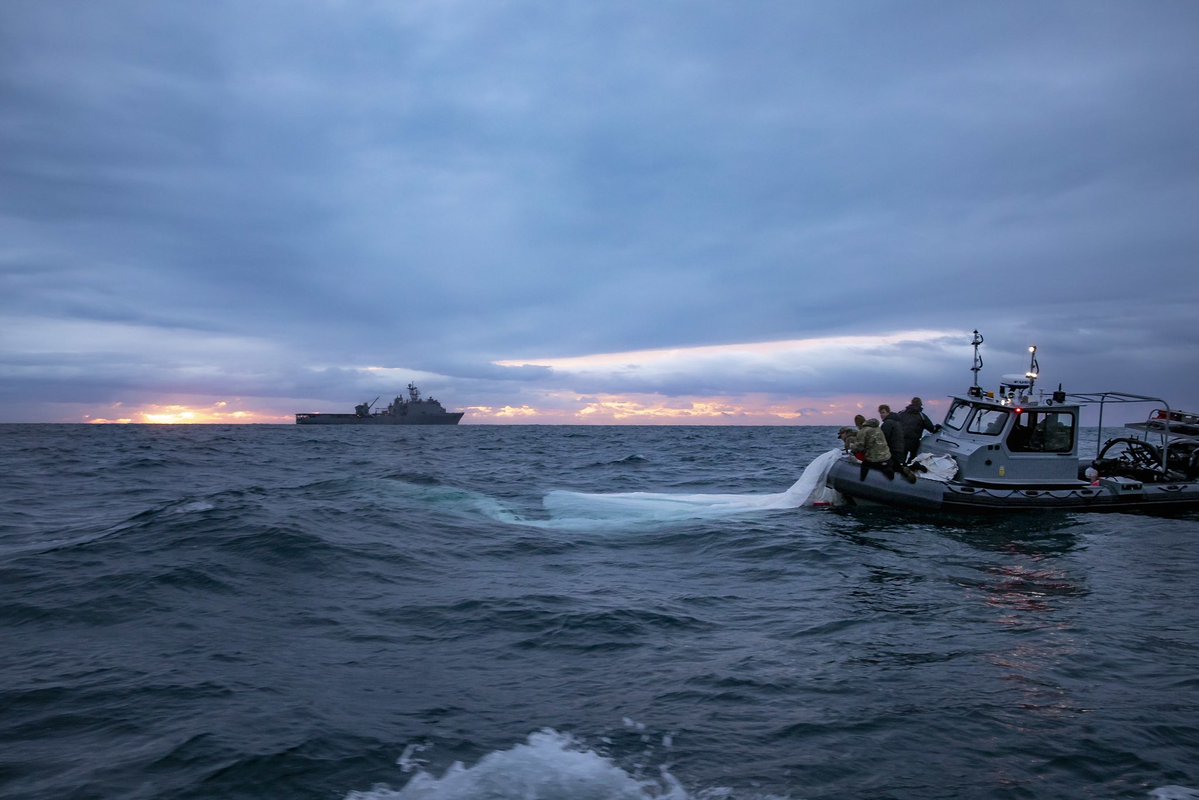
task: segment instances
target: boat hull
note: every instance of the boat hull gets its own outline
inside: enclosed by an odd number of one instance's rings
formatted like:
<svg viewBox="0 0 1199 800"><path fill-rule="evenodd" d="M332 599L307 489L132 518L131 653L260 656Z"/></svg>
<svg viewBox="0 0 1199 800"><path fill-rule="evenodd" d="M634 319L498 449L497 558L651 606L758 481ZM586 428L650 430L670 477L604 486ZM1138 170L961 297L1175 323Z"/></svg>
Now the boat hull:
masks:
<svg viewBox="0 0 1199 800"><path fill-rule="evenodd" d="M296 413L296 424L303 425L457 425L466 412L448 412L443 414L397 415L379 414L364 416L353 414L325 413Z"/></svg>
<svg viewBox="0 0 1199 800"><path fill-rule="evenodd" d="M1199 510L1199 482L1145 484L1129 479L1105 479L1095 485L1079 482L1075 485L1038 486L1032 485L970 485L955 481L948 482L920 477L912 484L899 475L890 480L878 469L868 469L865 479L861 479L860 464L849 456L833 463L826 479L827 485L852 502L933 511L946 511L966 513L998 513L1051 510L1088 511L1152 511L1165 512Z"/></svg>

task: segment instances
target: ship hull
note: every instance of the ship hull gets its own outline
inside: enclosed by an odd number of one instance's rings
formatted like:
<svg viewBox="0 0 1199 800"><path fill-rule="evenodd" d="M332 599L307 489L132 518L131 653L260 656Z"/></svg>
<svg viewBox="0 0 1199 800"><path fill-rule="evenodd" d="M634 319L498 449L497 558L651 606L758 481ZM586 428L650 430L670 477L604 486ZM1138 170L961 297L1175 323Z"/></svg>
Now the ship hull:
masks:
<svg viewBox="0 0 1199 800"><path fill-rule="evenodd" d="M981 485L919 477L912 484L899 475L890 480L879 469L870 468L862 480L859 462L847 457L833 464L826 479L826 484L853 503L932 511L985 514L1053 510L1080 511L1138 511L1167 512L1199 510L1199 481L1153 484L1118 478L1101 480L1098 486L1080 482L1074 485Z"/></svg>
<svg viewBox="0 0 1199 800"><path fill-rule="evenodd" d="M448 412L440 415L393 415L379 414L364 416L354 414L324 413L296 413L296 424L301 425L457 425L465 412Z"/></svg>

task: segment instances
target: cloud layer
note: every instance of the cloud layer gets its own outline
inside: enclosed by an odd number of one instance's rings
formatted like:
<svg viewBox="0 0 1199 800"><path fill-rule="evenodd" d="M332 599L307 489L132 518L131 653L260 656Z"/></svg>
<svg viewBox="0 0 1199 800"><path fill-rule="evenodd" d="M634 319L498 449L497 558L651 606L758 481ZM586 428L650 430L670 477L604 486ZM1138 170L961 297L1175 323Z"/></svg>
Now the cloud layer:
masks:
<svg viewBox="0 0 1199 800"><path fill-rule="evenodd" d="M366 393L395 392L412 378L480 421L509 407L513 418L587 421L590 397L665 406L716 401L761 409L801 407L821 399L947 393L969 384L969 330L985 331L991 363L1020 372L1025 345L1040 344L1046 370L1079 389L1126 388L1199 402L1194 327L1199 194L1199 11L1193 3L1031 4L866 3L843 7L781 3L538 4L526 2L67 4L15 1L0 5L0 421L79 420L116 405L239 402L262 414L350 406Z"/></svg>

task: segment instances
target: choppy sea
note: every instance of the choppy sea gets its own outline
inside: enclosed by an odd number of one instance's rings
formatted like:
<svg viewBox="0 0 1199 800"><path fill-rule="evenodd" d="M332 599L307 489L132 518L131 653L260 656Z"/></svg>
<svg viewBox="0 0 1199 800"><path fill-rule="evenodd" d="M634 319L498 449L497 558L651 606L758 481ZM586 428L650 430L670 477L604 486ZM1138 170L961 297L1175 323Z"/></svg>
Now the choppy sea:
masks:
<svg viewBox="0 0 1199 800"><path fill-rule="evenodd" d="M804 471L837 444L833 429L796 427L393 427L0 425L0 798L309 798L327 800L648 800L952 798L1199 798L1199 516L1047 514L995 520L816 507L803 501Z"/></svg>

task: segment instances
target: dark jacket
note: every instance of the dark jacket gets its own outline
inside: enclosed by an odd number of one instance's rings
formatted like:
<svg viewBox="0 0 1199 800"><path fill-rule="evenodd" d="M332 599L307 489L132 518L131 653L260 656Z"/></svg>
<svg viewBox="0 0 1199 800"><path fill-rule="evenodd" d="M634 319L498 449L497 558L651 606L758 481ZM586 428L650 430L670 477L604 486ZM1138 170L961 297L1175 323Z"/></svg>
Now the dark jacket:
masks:
<svg viewBox="0 0 1199 800"><path fill-rule="evenodd" d="M925 431L934 432L938 429L923 412L922 407L909 404L904 410L893 415L888 419L895 418L903 432L904 438L904 451L910 455L918 452L920 440Z"/></svg>
<svg viewBox="0 0 1199 800"><path fill-rule="evenodd" d="M881 429L886 439L890 451L893 457L902 459L907 450L906 445L906 441L903 430L894 413L893 413L881 422Z"/></svg>

